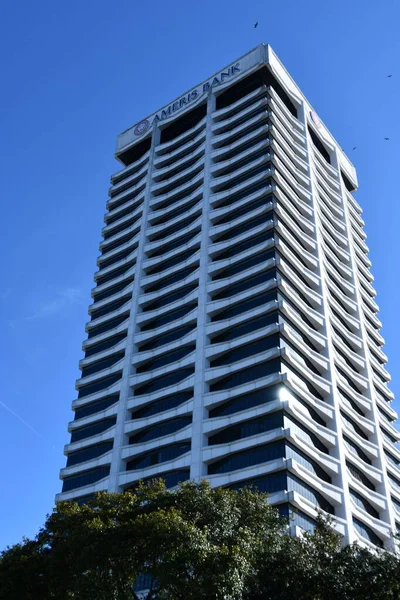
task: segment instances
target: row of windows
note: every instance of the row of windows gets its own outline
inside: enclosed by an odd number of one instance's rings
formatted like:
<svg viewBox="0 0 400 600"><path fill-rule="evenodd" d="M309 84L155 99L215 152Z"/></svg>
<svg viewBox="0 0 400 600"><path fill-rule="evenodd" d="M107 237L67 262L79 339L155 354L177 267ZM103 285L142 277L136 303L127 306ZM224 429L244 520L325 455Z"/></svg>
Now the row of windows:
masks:
<svg viewBox="0 0 400 600"><path fill-rule="evenodd" d="M268 336L243 345L228 351L214 359L210 361L210 367L213 368L219 366L232 364L238 361L255 355L264 352L280 345L280 334L273 334Z"/></svg>
<svg viewBox="0 0 400 600"><path fill-rule="evenodd" d="M217 219L214 224L219 225L225 224L238 218L258 208L265 206L272 201L273 197L271 195L267 195L260 198L247 203L239 208L237 208L223 216ZM272 211L266 219L267 220L271 219L273 215Z"/></svg>
<svg viewBox="0 0 400 600"><path fill-rule="evenodd" d="M166 421L160 424L153 425L142 430L134 434L129 437L129 444L135 444L142 443L174 433L186 427L192 423L192 416L183 416Z"/></svg>
<svg viewBox="0 0 400 600"><path fill-rule="evenodd" d="M182 252L163 262L159 263L155 266L149 267L146 271L146 275L154 275L162 272L180 263L185 261L192 256L198 251L199 246L197 244L195 247Z"/></svg>
<svg viewBox="0 0 400 600"><path fill-rule="evenodd" d="M249 236L247 239L239 243L232 244L230 247L220 252L214 256L213 261L217 261L222 260L233 257L241 253L258 245L259 244L264 243L274 238L274 234L273 229L268 231L263 231L258 234Z"/></svg>
<svg viewBox="0 0 400 600"><path fill-rule="evenodd" d="M222 378L210 386L210 392L213 392L225 390L239 386L269 375L280 372L281 363L280 359L274 359L260 363L231 374L229 376Z"/></svg>
<svg viewBox="0 0 400 600"><path fill-rule="evenodd" d="M144 306L143 311L146 312L154 310L168 305L177 300L183 299L189 294L197 288L198 284L199 283L195 282L168 293L160 297L149 303Z"/></svg>
<svg viewBox="0 0 400 600"><path fill-rule="evenodd" d="M247 232L252 229L260 225L265 225L268 220L272 218L273 213L272 211L268 213L264 213L245 222L241 224L235 226L215 236L212 243L218 243L231 240L240 235Z"/></svg>
<svg viewBox="0 0 400 600"><path fill-rule="evenodd" d="M115 346L124 339L125 339L127 335L127 331L126 331L119 334L111 336L111 337L104 340L92 346L88 347L85 351L85 358L92 356Z"/></svg>
<svg viewBox="0 0 400 600"><path fill-rule="evenodd" d="M140 222L139 222L141 215L137 216L125 221L119 225L118 225L107 231L103 233L104 241L132 227L136 222L137 226L135 228L135 234L139 232L140 226Z"/></svg>
<svg viewBox="0 0 400 600"><path fill-rule="evenodd" d="M182 307L177 308L155 318L147 322L141 326L141 331L145 331L152 330L156 329L166 324L174 321L185 316L190 312L197 307L197 302L193 302Z"/></svg>
<svg viewBox="0 0 400 600"><path fill-rule="evenodd" d="M195 322L178 328L164 334L153 337L150 341L140 345L139 352L155 349L162 346L166 344L180 339L195 329L196 325Z"/></svg>
<svg viewBox="0 0 400 600"><path fill-rule="evenodd" d="M369 489L373 491L375 491L375 487L369 479L356 467L350 463L351 462L346 461L347 468L350 473L357 481L361 483Z"/></svg>
<svg viewBox="0 0 400 600"><path fill-rule="evenodd" d="M83 378L98 372L104 369L112 366L121 360L124 356L124 351L118 353L110 355L106 357L101 360L95 362L88 366L83 368L81 373L81 377Z"/></svg>
<svg viewBox="0 0 400 600"><path fill-rule="evenodd" d="M94 298L94 303L100 302L100 301L105 299L116 294L124 289L134 281L134 276L129 276L121 282L113 286L108 287L107 289L99 293L95 293Z"/></svg>
<svg viewBox="0 0 400 600"><path fill-rule="evenodd" d="M120 298L106 305L102 308L96 310L91 313L91 320L94 320L119 309L131 299L132 295L133 294L129 293Z"/></svg>
<svg viewBox="0 0 400 600"><path fill-rule="evenodd" d="M172 350L161 356L152 359L137 367L136 369L136 373L141 373L151 371L167 365L177 361L183 358L195 350L195 345L190 345L188 346L180 347L174 350Z"/></svg>
<svg viewBox="0 0 400 600"><path fill-rule="evenodd" d="M358 457L364 462L367 464L371 465L373 463L372 462L366 454L355 444L347 436L343 436L344 442L346 446L350 452Z"/></svg>
<svg viewBox="0 0 400 600"><path fill-rule="evenodd" d="M212 300L219 300L232 297L242 292L252 288L256 286L267 282L276 277L276 269L272 268L253 275L242 280L232 285L226 287L221 290L223 291L217 292L214 296L213 294Z"/></svg>
<svg viewBox="0 0 400 600"><path fill-rule="evenodd" d="M131 232L119 237L115 240L108 243L103 243L101 248L101 252L102 256L108 253L129 242L137 235L137 231ZM131 247L131 251L137 248L137 243Z"/></svg>
<svg viewBox="0 0 400 600"><path fill-rule="evenodd" d="M73 452L68 455L67 462L66 466L69 467L101 456L110 451L113 447L113 441L107 441Z"/></svg>
<svg viewBox="0 0 400 600"><path fill-rule="evenodd" d="M151 481L155 479L159 479L161 478L164 482L167 488L171 488L176 486L180 483L186 481L190 478L190 469L178 469L176 470L168 471L163 473L158 477L155 478L154 476L146 478L141 479L142 482L146 483ZM126 491L131 490L135 490L139 482L137 482L124 490Z"/></svg>
<svg viewBox="0 0 400 600"><path fill-rule="evenodd" d="M196 213L167 228L164 228L160 231L156 233L151 235L151 242L159 241L186 228L195 221L198 217L198 210Z"/></svg>
<svg viewBox="0 0 400 600"><path fill-rule="evenodd" d="M169 386L176 384L188 377L194 374L194 367L190 367L177 370L150 381L136 388L133 395L137 396L145 394L149 394L162 389Z"/></svg>
<svg viewBox="0 0 400 600"><path fill-rule="evenodd" d="M136 260L132 260L106 274L102 276L97 277L96 282L96 286L100 286L110 281L119 277L124 274L136 264Z"/></svg>
<svg viewBox="0 0 400 600"><path fill-rule="evenodd" d="M102 324L94 327L89 330L88 335L88 339L90 339L108 331L117 327L121 324L126 320L127 320L129 316L129 312L125 312L124 314L109 320Z"/></svg>
<svg viewBox="0 0 400 600"><path fill-rule="evenodd" d="M240 423L228 427L209 437L208 442L209 445L215 445L229 443L241 439L259 434L268 431L279 428L283 428L283 412L277 412L259 417Z"/></svg>
<svg viewBox="0 0 400 600"><path fill-rule="evenodd" d="M227 401L209 410L209 418L215 418L223 416L227 416L235 413L267 403L272 402L279 399L279 392L280 386L272 386L270 387L264 388L245 394L243 394L233 399Z"/></svg>
<svg viewBox="0 0 400 600"><path fill-rule="evenodd" d="M131 418L134 420L149 417L177 407L193 398L193 391L188 391L186 392L181 392L170 395L140 407L132 409Z"/></svg>
<svg viewBox="0 0 400 600"><path fill-rule="evenodd" d="M71 443L77 442L99 434L105 432L116 424L116 417L110 417L74 430L71 435Z"/></svg>
<svg viewBox="0 0 400 600"><path fill-rule="evenodd" d="M224 278L233 276L245 270L255 266L268 260L275 256L275 252L274 248L268 250L264 250L246 259L244 259L220 271L215 275L213 277L213 281L215 281Z"/></svg>
<svg viewBox="0 0 400 600"><path fill-rule="evenodd" d="M187 267L172 275L168 276L168 278L161 279L155 283L150 285L145 289L146 293L151 293L160 290L164 288L180 281L187 277L195 272L198 267L198 263Z"/></svg>
<svg viewBox="0 0 400 600"><path fill-rule="evenodd" d="M359 534L373 544L379 547L383 547L383 543L381 539L372 531L372 529L367 526L357 519L353 517L353 523L354 527Z"/></svg>
<svg viewBox="0 0 400 600"><path fill-rule="evenodd" d="M64 478L63 483L62 492L66 492L95 483L108 476L110 471L110 466L102 466L81 473Z"/></svg>
<svg viewBox="0 0 400 600"><path fill-rule="evenodd" d="M75 412L74 419L77 420L83 418L104 410L114 405L119 399L119 393L117 393L106 397L96 401L77 408L76 407Z"/></svg>
<svg viewBox="0 0 400 600"><path fill-rule="evenodd" d="M128 461L126 467L126 471L141 469L160 464L174 459L190 451L191 447L191 442L184 442L182 443L173 444L146 452L137 456L133 459Z"/></svg>
<svg viewBox="0 0 400 600"><path fill-rule="evenodd" d="M354 490L350 488L349 492L352 499L356 505L363 509L369 514L375 518L379 518L379 512L373 508L373 507L364 497Z"/></svg>
<svg viewBox="0 0 400 600"><path fill-rule="evenodd" d="M278 323L278 311L272 311L272 312L259 316L227 329L221 333L214 336L211 340L211 344L214 344L231 340L237 339L237 338L260 329L265 328L274 323Z"/></svg>
<svg viewBox="0 0 400 600"><path fill-rule="evenodd" d="M122 371L121 371L106 377L102 378L92 383L83 386L79 389L78 398L81 398L92 394L107 388L119 381L122 377Z"/></svg>
<svg viewBox="0 0 400 600"><path fill-rule="evenodd" d="M133 252L137 249L139 243L135 243L135 244L113 255L106 260L102 260L98 269L102 270L126 258Z"/></svg>

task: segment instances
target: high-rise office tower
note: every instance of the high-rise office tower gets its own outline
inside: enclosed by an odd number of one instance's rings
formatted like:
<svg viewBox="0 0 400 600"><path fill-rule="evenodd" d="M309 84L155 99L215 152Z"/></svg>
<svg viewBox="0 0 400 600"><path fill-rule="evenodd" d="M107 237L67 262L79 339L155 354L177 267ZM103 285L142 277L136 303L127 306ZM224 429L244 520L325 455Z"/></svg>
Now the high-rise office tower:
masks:
<svg viewBox="0 0 400 600"><path fill-rule="evenodd" d="M163 476L169 488L187 479L208 478L213 486L239 487L251 483L270 493L270 500L285 514L294 514L293 527L312 527L318 509L329 513L346 540L392 548L392 533L400 520L400 480L398 439L386 364L360 207L352 195L357 186L355 169L268 45L261 45L119 136L115 155L124 167L112 176L89 316L77 396L72 405L76 416L69 426L71 439L65 450L68 465L61 472L64 487L57 498L84 501L95 491L124 492L140 480Z"/></svg>

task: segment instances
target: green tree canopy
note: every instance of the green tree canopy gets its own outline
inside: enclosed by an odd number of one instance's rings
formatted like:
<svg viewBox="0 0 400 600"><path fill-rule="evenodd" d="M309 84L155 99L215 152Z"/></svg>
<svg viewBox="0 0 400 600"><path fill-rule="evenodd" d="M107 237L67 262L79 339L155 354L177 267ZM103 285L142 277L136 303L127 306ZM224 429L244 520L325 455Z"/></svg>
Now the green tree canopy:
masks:
<svg viewBox="0 0 400 600"><path fill-rule="evenodd" d="M135 591L140 581L147 581L146 600L333 600L400 599L400 565L397 557L385 552L373 553L355 546L343 546L339 535L332 530L329 522L320 516L315 532L296 538L290 537L286 521L280 518L277 510L268 504L266 495L251 489L240 490L212 489L207 482L184 484L169 492L161 480L147 485L139 484L135 491L122 494L97 494L94 500L82 506L69 502L59 503L34 540L23 539L22 543L6 549L0 556L0 600L131 600L144 597Z"/></svg>

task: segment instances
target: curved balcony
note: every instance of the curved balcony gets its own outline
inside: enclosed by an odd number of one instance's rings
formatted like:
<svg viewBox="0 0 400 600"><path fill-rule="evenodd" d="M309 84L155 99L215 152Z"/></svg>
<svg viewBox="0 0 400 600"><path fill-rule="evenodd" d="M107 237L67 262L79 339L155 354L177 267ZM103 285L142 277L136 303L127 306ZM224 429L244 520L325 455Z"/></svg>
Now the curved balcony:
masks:
<svg viewBox="0 0 400 600"><path fill-rule="evenodd" d="M271 124L270 129L271 138L270 143L272 150L278 154L278 155L285 154L287 160L290 159L298 171L308 176L309 172L309 167L307 161L305 160L306 154L305 150L302 154L294 152L290 144L285 138L279 131L275 125Z"/></svg>
<svg viewBox="0 0 400 600"><path fill-rule="evenodd" d="M269 148L270 142L268 138L263 138L257 142L249 148L247 148L243 151L236 154L231 158L217 162L212 163L210 170L211 173L214 178L221 176L227 176L222 172L225 170L229 170L229 174L236 165L240 166L244 161L248 161L251 156L260 152L261 150Z"/></svg>
<svg viewBox="0 0 400 600"><path fill-rule="evenodd" d="M132 174L132 175L138 172L142 167L148 160L150 155L150 149L145 154L129 165L120 170L111 176L111 182L113 186L123 181Z"/></svg>
<svg viewBox="0 0 400 600"><path fill-rule="evenodd" d="M125 197L127 201L136 198L141 191L146 187L147 179L147 172L145 176L134 185L132 187L125 189L118 194L114 196L107 201L106 207L109 211L109 213L119 207L126 203L122 202Z"/></svg>
<svg viewBox="0 0 400 600"><path fill-rule="evenodd" d="M301 231L299 232L302 239L303 235L307 235L309 240L313 240L313 235L315 231L315 227L311 221L312 213L300 212L299 209L288 196L286 196L280 188L273 188L274 197L277 201L275 211L278 217L289 218L293 221L295 221L298 227Z"/></svg>
<svg viewBox="0 0 400 600"><path fill-rule="evenodd" d="M312 382L313 387L318 391L318 393L324 397L328 396L331 392L331 383L324 377L318 375L306 365L304 359L294 350L285 345L281 349L281 356L286 359L287 365L286 364L282 366L282 372L287 372L287 369L293 368L304 377L307 381Z"/></svg>

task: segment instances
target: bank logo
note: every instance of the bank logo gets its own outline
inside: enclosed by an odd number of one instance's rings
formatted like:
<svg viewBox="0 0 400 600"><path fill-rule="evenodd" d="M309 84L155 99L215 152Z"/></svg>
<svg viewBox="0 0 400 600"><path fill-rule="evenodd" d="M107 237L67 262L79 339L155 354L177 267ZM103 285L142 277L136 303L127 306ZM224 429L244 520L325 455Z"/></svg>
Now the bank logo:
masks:
<svg viewBox="0 0 400 600"><path fill-rule="evenodd" d="M150 126L150 122L146 119L138 123L134 129L134 134L137 136L143 135L149 128Z"/></svg>

